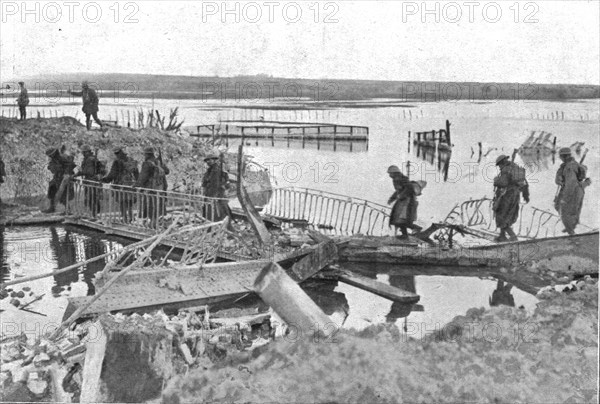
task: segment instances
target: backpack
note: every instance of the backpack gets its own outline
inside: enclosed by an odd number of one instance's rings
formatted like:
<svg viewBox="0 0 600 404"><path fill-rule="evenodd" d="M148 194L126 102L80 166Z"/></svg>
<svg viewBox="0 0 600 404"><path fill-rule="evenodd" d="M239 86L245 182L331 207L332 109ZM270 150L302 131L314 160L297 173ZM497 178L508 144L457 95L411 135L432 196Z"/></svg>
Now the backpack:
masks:
<svg viewBox="0 0 600 404"><path fill-rule="evenodd" d="M106 170L106 166L105 162L101 161L96 158L95 169L95 175L105 175L107 171Z"/></svg>
<svg viewBox="0 0 600 404"><path fill-rule="evenodd" d="M152 176L150 180L150 188L158 190L165 190L165 182L166 174L164 169L162 165L158 162L154 163L153 172Z"/></svg>
<svg viewBox="0 0 600 404"><path fill-rule="evenodd" d="M121 179L121 185L133 186L136 182L135 173L138 170L136 161L130 157L127 157L125 161L123 161L123 173Z"/></svg>

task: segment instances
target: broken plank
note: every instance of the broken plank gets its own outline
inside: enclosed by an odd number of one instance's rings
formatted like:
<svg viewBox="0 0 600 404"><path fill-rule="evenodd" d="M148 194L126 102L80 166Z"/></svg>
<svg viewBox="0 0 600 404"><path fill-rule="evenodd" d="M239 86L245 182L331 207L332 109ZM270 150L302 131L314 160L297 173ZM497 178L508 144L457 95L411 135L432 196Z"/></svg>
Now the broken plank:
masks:
<svg viewBox="0 0 600 404"><path fill-rule="evenodd" d="M372 279L352 272L341 270L337 270L330 273L323 275L328 278L333 278L345 283L375 294L390 300L402 303L415 303L420 300L420 296L416 294Z"/></svg>
<svg viewBox="0 0 600 404"><path fill-rule="evenodd" d="M337 247L333 240L329 240L329 241L318 244L311 253L297 261L289 270L288 273L296 282L306 279L315 274L329 264L337 260L338 257L337 252Z"/></svg>
<svg viewBox="0 0 600 404"><path fill-rule="evenodd" d="M264 246L269 245L271 241L271 234L267 229L256 209L252 203L246 190L242 183L243 157L243 141L238 148L238 178L240 179L237 183L237 197L252 227L256 233L260 242Z"/></svg>

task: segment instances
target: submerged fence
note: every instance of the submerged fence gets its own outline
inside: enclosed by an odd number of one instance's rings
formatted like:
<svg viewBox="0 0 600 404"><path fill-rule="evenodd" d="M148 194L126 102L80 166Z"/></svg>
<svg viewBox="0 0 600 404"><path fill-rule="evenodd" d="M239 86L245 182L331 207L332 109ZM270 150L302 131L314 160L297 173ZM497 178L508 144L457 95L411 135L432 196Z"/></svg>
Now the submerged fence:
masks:
<svg viewBox="0 0 600 404"><path fill-rule="evenodd" d="M178 217L180 225L198 224L216 221L220 216L218 211L220 199L207 197L200 195L187 194L170 191L161 191L117 185L102 184L95 181L75 180L70 187L67 208L70 215L97 221L109 228L124 225L133 230L137 229L145 233L152 232L163 232L174 217Z"/></svg>
<svg viewBox="0 0 600 404"><path fill-rule="evenodd" d="M379 236L393 234L388 225L389 211L388 207L365 200L317 190L290 187L274 189L270 200L262 212L283 220L304 221L322 231L341 235L362 234Z"/></svg>

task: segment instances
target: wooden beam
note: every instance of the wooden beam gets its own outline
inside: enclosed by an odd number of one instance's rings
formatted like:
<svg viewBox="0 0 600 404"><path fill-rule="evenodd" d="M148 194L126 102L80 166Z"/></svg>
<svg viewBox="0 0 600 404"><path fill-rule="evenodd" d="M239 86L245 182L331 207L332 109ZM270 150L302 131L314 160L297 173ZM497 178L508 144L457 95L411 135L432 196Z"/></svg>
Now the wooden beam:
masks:
<svg viewBox="0 0 600 404"><path fill-rule="evenodd" d="M242 183L243 181L243 141L238 150L237 195L240 203L251 225L258 237L261 245L265 246L270 244L271 240L271 235L267 229L255 207L252 203L246 190Z"/></svg>
<svg viewBox="0 0 600 404"><path fill-rule="evenodd" d="M337 247L333 239L325 242L318 244L316 248L309 254L302 258L292 266L288 272L293 279L297 282L299 282L312 276L328 265L336 261L338 257L337 252Z"/></svg>
<svg viewBox="0 0 600 404"><path fill-rule="evenodd" d="M100 322L96 321L91 327L97 332L98 337L86 343L86 347L85 364L83 368L81 393L80 398L80 402L85 403L94 403L100 401L100 380L104 358L106 352L107 340L107 336Z"/></svg>
<svg viewBox="0 0 600 404"><path fill-rule="evenodd" d="M420 296L416 294L375 280L355 273L343 270L337 270L330 273L323 274L325 278L333 278L345 283L375 294L390 300L408 304L412 303L416 303L420 300Z"/></svg>

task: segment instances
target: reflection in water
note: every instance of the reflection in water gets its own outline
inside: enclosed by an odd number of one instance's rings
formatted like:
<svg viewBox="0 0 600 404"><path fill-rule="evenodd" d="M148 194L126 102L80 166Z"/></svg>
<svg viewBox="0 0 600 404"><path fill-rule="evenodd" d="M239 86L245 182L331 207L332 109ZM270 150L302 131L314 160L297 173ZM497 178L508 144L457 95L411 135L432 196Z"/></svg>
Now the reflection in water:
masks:
<svg viewBox="0 0 600 404"><path fill-rule="evenodd" d="M407 304L399 302L393 302L390 311L386 316L386 322L393 323L400 318L407 318L409 314L413 311L414 305L412 304ZM414 276L398 275L389 275L389 281L390 285L411 292L416 293L415 278Z"/></svg>
<svg viewBox="0 0 600 404"><path fill-rule="evenodd" d="M4 236L5 228L4 226L0 226L0 279L2 279L3 280L7 278L8 272L8 267L6 263L7 259L5 255L4 246Z"/></svg>
<svg viewBox="0 0 600 404"><path fill-rule="evenodd" d="M45 228L16 228L14 232L5 236L4 231L12 232L12 228L8 231L0 226L0 274L4 280L8 280L15 276L27 276L40 273L41 268L39 259L27 260L27 256L24 252L29 252L30 258L35 253L44 258L43 271L55 271L120 248L123 243L108 241L98 234L86 231L81 231L73 227L50 226ZM87 295L93 295L95 290L93 281L96 273L104 268L107 260L103 259L88 264L76 269L51 276L54 280L49 292L55 297L71 295L71 290L78 282L83 281L87 287ZM33 281L41 285L44 281Z"/></svg>
<svg viewBox="0 0 600 404"><path fill-rule="evenodd" d="M51 237L49 243L50 247L57 262L57 269L64 268L76 262L75 247L71 238L71 232L67 229L62 241L59 236L56 227L52 226L50 228ZM55 275L54 276L55 283L51 289L53 296L57 297L65 289L70 290L71 283L74 283L78 281L78 272L74 270Z"/></svg>
<svg viewBox="0 0 600 404"><path fill-rule="evenodd" d="M423 160L436 167L439 172L443 174L443 181L446 182L448 178L448 174L449 168L452 152L451 150L441 150L431 147L425 147L418 145L414 149L417 157ZM437 156L437 166L436 163L436 154Z"/></svg>
<svg viewBox="0 0 600 404"><path fill-rule="evenodd" d="M503 280L498 280L496 288L493 292L491 297L489 298L489 302L490 306L495 306L504 305L512 307L516 306L515 305L515 301L513 296L511 292L513 285L507 283L505 284Z"/></svg>
<svg viewBox="0 0 600 404"><path fill-rule="evenodd" d="M248 146L265 147L285 148L292 149L311 149L327 151L342 152L364 152L368 151L368 141L330 140L323 140L313 139L309 140L303 139L270 139L246 139L244 144ZM234 138L224 138L226 147L237 147L241 141Z"/></svg>
<svg viewBox="0 0 600 404"><path fill-rule="evenodd" d="M331 316L335 313L339 313L344 320L348 316L349 310L349 304L344 294L333 290L338 286L338 282L333 280L326 280L312 281L308 280L302 284L302 288L313 301L322 309L325 314Z"/></svg>

